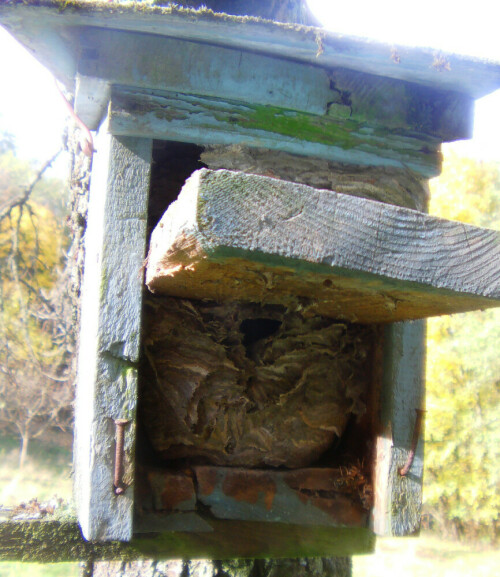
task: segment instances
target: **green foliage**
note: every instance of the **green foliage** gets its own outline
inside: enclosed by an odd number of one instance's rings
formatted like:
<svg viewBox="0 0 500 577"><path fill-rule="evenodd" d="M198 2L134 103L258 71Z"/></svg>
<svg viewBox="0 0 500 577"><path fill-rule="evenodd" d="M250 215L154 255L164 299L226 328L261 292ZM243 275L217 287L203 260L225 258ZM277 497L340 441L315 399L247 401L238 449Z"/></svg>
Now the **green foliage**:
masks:
<svg viewBox="0 0 500 577"><path fill-rule="evenodd" d="M493 162L484 162L461 156L450 150L446 152L441 176L431 181L431 195L430 212L435 215L472 224L496 229L500 229L500 164Z"/></svg>
<svg viewBox="0 0 500 577"><path fill-rule="evenodd" d="M57 205L56 199L65 195L61 183L41 180L42 171L36 174L29 164L16 158L13 146L6 146L0 157L0 195L2 202L0 209L0 340L3 345L0 349L0 426L20 435L23 448L21 463L25 456L29 439L39 434L48 426L55 424L62 425L72 399L71 385L68 381L70 356L67 345L70 339L65 322L61 316L63 300L58 292L58 283L64 264L68 236L52 208ZM51 194L40 195L40 191L52 187Z"/></svg>
<svg viewBox="0 0 500 577"><path fill-rule="evenodd" d="M500 309L484 311L431 319L428 323L426 451L426 479L425 500L427 509L444 529L451 528L456 535L488 534L492 539L497 538L500 527L500 438L499 416L500 396L500 356L497 351L500 340ZM482 163L452 154L446 157L442 176L432 183L431 212L440 216L494 228L500 228L500 166L494 163Z"/></svg>

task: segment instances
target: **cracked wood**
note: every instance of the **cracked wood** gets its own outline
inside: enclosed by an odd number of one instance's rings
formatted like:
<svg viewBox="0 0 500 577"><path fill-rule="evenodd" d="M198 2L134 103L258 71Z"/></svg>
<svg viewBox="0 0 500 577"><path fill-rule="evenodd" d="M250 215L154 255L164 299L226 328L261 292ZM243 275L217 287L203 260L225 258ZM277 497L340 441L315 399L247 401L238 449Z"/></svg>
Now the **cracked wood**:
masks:
<svg viewBox="0 0 500 577"><path fill-rule="evenodd" d="M284 305L294 310L362 323L402 321L500 305L500 232L429 216L416 211L270 178L223 170L213 171L202 169L188 179L177 201L171 205L152 234L146 276L147 285L153 292L196 299L241 300Z"/></svg>

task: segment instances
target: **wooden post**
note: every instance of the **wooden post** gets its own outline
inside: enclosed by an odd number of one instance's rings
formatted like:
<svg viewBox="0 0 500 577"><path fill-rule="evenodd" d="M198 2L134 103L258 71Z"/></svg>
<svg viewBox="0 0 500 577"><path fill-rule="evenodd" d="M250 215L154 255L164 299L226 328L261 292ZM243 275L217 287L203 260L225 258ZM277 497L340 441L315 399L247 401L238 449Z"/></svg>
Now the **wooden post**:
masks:
<svg viewBox="0 0 500 577"><path fill-rule="evenodd" d="M105 122L96 140L85 241L86 251L82 302L75 431L75 494L83 535L90 540L129 540L132 535L135 421L142 296L142 267L146 238L146 225L152 140L123 137L118 138L108 134ZM117 495L114 486L114 476L117 420L126 420L124 442L121 471L124 493Z"/></svg>
<svg viewBox="0 0 500 577"><path fill-rule="evenodd" d="M376 441L374 472L374 505L371 524L375 533L382 536L387 535L400 536L418 533L420 526L423 474L423 443L419 442L415 458L409 474L403 477L398 471L405 463L409 453L416 420L416 410L424 409L425 381L425 347L426 321L414 321L387 325L385 332L381 409L381 430Z"/></svg>

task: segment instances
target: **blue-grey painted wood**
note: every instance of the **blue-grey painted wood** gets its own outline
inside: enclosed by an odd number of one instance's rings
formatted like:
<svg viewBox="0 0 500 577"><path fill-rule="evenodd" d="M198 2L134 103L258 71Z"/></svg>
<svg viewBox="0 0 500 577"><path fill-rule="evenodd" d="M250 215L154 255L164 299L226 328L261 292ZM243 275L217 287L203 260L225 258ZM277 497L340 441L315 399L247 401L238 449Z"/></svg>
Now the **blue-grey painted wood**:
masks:
<svg viewBox="0 0 500 577"><path fill-rule="evenodd" d="M411 447L416 414L415 409L424 409L425 397L425 343L426 321L415 321L388 325L385 331L383 373L381 399L381 421L382 429L376 443L375 457L374 502L371 523L374 532L381 536L399 536L417 533L420 527L423 473L423 437L422 432L418 443L416 453L409 474L403 477L399 474L399 470L405 463Z"/></svg>
<svg viewBox="0 0 500 577"><path fill-rule="evenodd" d="M116 137L108 134L104 125L96 141L92 175L85 246L85 267L82 291L82 306L75 416L75 495L78 517L85 539L126 541L131 538L134 494L134 466L135 420L137 396L137 368L141 327L142 285L141 268L144 256L152 142L146 139ZM115 495L113 473L115 458L115 422L118 418L126 420L123 480L127 488L123 494Z"/></svg>
<svg viewBox="0 0 500 577"><path fill-rule="evenodd" d="M68 44L68 30L89 27L146 33L253 51L286 58L326 67L342 67L387 77L400 79L459 92L478 98L500 87L500 64L470 57L443 53L431 48L401 47L325 31L319 28L263 21L257 18L233 17L206 10L190 10L173 5L168 7L148 6L140 2L127 5L110 5L106 2L87 3L69 2L63 5L59 0L38 0L31 5L25 0L1 0L0 5L0 21L33 50L50 56L46 62L61 76L71 79L76 72L77 50L72 50L70 61L64 51L57 51L55 37L63 38L62 42Z"/></svg>
<svg viewBox="0 0 500 577"><path fill-rule="evenodd" d="M171 204L152 233L145 282L153 292L180 297L279 303L289 307L298 295L308 298L307 312L358 322L393 322L500 305L500 232L442 219L409 209L263 176L230 171L201 169L195 172L186 182L175 203Z"/></svg>
<svg viewBox="0 0 500 577"><path fill-rule="evenodd" d="M75 112L85 123L91 131L98 128L106 115L111 91L111 86L109 81L93 77L88 77L81 75L77 75L76 79L75 102Z"/></svg>
<svg viewBox="0 0 500 577"><path fill-rule="evenodd" d="M251 105L177 93L141 94L119 87L113 89L110 110L110 131L115 134L194 143L202 145L227 144L242 144L247 146L260 147L351 164L408 168L428 178L438 175L440 171L441 157L439 150L439 140L423 136L403 136L396 131L379 134L377 128L368 124L356 126L323 118L270 108L258 108Z"/></svg>
<svg viewBox="0 0 500 577"><path fill-rule="evenodd" d="M269 105L321 115L326 114L328 103L335 99L335 92L331 89L327 69L250 52L145 34L134 34L109 30L88 29L81 33L81 55L78 66L79 73L85 76L97 78L117 84L140 88L176 91L186 94L196 94L252 103Z"/></svg>

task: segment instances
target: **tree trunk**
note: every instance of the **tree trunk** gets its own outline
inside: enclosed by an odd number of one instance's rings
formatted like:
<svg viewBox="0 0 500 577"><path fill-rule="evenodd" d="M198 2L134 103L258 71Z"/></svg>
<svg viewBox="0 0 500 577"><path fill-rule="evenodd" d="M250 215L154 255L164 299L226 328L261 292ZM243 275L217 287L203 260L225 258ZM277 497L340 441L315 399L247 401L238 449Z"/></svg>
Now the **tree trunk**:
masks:
<svg viewBox="0 0 500 577"><path fill-rule="evenodd" d="M82 570L82 577L350 577L352 573L352 566L351 559L347 557L343 558L285 559L267 560L241 560L223 561L195 560L185 561L181 560L161 561L144 560L131 562L95 562L91 568L87 564Z"/></svg>
<svg viewBox="0 0 500 577"><path fill-rule="evenodd" d="M23 469L26 459L28 453L29 439L29 432L24 430L21 434L21 445L19 457L19 469Z"/></svg>

